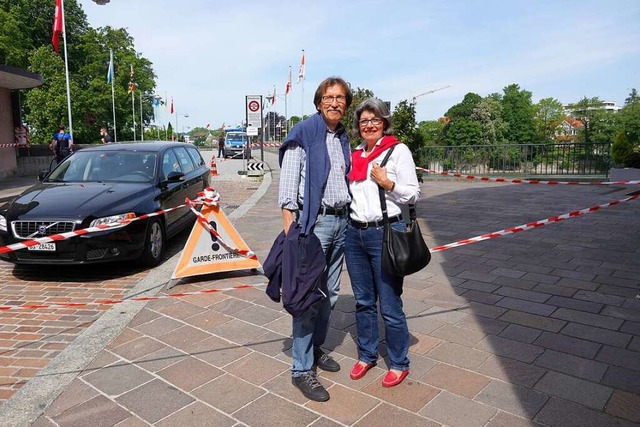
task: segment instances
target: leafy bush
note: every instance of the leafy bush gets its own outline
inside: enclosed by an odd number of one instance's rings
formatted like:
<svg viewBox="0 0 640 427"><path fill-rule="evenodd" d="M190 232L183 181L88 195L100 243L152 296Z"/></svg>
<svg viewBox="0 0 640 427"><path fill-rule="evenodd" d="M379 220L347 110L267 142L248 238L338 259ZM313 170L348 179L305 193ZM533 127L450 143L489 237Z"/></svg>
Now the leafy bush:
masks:
<svg viewBox="0 0 640 427"><path fill-rule="evenodd" d="M625 132L623 131L619 131L616 136L611 149L611 153L613 161L618 165L622 165L626 166L627 160L633 153L633 145L629 141Z"/></svg>
<svg viewBox="0 0 640 427"><path fill-rule="evenodd" d="M632 152L626 159L624 165L626 167L635 168L639 168L640 170L640 152Z"/></svg>

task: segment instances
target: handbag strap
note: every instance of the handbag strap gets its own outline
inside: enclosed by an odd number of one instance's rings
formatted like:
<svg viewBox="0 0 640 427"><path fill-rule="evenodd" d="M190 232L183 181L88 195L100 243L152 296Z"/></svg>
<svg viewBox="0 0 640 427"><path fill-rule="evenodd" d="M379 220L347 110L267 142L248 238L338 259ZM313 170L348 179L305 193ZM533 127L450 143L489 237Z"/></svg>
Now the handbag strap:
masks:
<svg viewBox="0 0 640 427"><path fill-rule="evenodd" d="M387 226L389 223L385 193L385 190L382 186L378 185L379 189L379 194L381 207L383 218L383 223ZM408 204L410 220L413 223L416 219L417 216L414 204ZM388 160L396 145L392 145L394 146L390 147L385 157L381 163L380 162L380 167L384 167Z"/></svg>

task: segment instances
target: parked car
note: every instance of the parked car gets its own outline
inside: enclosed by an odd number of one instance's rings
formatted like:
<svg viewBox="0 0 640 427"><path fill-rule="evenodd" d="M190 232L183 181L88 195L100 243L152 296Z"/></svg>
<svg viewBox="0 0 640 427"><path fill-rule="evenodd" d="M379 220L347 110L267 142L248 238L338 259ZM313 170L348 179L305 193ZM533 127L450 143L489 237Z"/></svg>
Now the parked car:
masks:
<svg viewBox="0 0 640 427"><path fill-rule="evenodd" d="M145 142L104 145L83 149L71 155L49 172L42 174L40 182L20 194L0 208L0 244L6 245L37 238L111 223L183 204L186 196L194 200L198 193L208 186L209 169L198 150L191 144L159 142ZM164 214L133 222L123 227L73 237L69 239L39 245L0 255L0 259L19 264L87 264L136 259L149 266L157 265L162 259L167 240L195 221L195 215L187 208L182 208Z"/></svg>

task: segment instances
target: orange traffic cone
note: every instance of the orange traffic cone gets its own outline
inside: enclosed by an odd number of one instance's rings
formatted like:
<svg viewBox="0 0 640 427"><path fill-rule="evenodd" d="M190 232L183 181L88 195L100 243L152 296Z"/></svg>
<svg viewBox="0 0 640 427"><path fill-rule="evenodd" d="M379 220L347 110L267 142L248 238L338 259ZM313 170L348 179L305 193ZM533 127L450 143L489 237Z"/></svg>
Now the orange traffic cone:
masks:
<svg viewBox="0 0 640 427"><path fill-rule="evenodd" d="M216 176L218 175L216 162L215 157L214 155L211 160L210 169L211 176Z"/></svg>

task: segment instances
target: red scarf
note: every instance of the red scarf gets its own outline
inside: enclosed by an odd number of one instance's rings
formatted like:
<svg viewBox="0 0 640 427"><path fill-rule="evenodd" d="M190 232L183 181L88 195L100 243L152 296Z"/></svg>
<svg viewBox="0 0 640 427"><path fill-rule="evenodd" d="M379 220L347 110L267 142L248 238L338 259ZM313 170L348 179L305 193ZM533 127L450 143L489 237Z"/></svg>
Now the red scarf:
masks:
<svg viewBox="0 0 640 427"><path fill-rule="evenodd" d="M367 157L362 157L362 152L359 148L353 152L351 156L351 170L348 177L350 182L357 181L362 181L367 178L368 164L389 148L399 143L399 141L393 136L385 136Z"/></svg>

